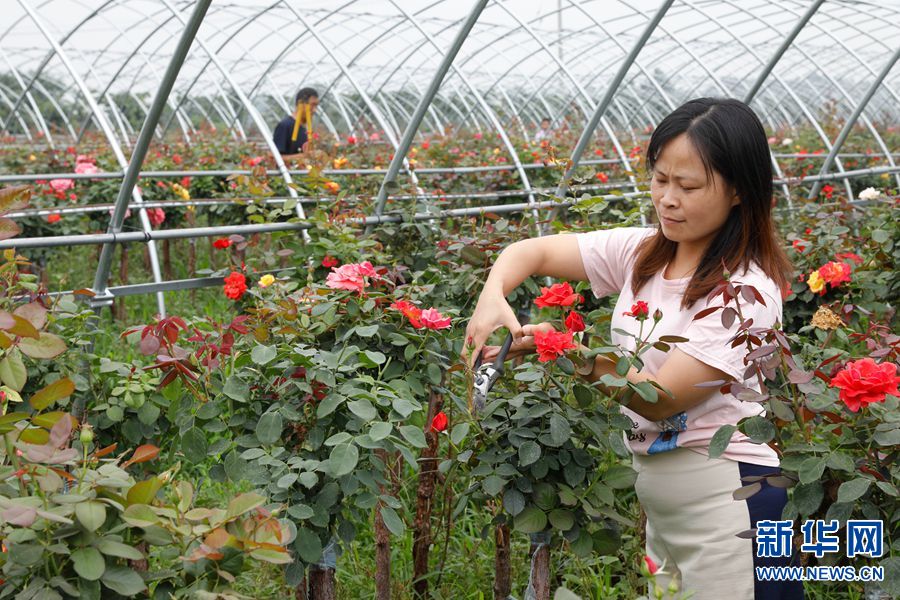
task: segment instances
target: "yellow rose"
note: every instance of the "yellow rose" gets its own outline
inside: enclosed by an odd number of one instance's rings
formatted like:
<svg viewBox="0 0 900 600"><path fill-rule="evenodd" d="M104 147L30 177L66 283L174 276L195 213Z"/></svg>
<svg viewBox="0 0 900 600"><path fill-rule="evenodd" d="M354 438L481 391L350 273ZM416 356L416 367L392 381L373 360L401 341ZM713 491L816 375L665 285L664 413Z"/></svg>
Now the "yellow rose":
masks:
<svg viewBox="0 0 900 600"><path fill-rule="evenodd" d="M821 292L824 288L826 283L824 279L819 274L818 270L812 272L807 280L807 284L812 292L817 293Z"/></svg>
<svg viewBox="0 0 900 600"><path fill-rule="evenodd" d="M259 283L258 281L259 286L264 288L272 285L275 281L275 277L271 274L266 274L260 278Z"/></svg>

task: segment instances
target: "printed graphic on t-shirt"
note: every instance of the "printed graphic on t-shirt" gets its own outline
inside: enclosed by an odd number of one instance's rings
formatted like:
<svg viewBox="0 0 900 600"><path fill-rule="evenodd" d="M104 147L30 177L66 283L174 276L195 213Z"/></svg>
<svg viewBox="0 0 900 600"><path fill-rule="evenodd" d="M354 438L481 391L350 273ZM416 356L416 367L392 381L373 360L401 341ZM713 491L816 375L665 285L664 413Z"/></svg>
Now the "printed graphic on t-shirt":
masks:
<svg viewBox="0 0 900 600"><path fill-rule="evenodd" d="M665 452L676 449L677 445L677 441L679 433L686 430L687 420L687 416L685 412L681 412L657 423L662 429L657 439L648 447L647 454L653 454Z"/></svg>

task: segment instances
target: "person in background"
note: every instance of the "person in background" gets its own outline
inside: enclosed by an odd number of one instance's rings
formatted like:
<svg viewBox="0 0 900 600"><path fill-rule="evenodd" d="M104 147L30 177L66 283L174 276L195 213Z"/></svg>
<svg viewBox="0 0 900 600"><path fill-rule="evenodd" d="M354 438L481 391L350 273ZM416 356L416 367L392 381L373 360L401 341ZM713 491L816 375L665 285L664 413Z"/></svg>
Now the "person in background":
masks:
<svg viewBox="0 0 900 600"><path fill-rule="evenodd" d="M551 120L546 117L541 120L540 129L536 133L534 137L534 142L540 142L545 139L549 139L553 131L551 128Z"/></svg>
<svg viewBox="0 0 900 600"><path fill-rule="evenodd" d="M296 108L294 114L285 117L279 122L274 131L273 138L276 147L281 154L283 159L288 160L295 159L308 149L309 132L312 116L315 112L319 102L318 93L314 88L304 87L297 92L295 99Z"/></svg>

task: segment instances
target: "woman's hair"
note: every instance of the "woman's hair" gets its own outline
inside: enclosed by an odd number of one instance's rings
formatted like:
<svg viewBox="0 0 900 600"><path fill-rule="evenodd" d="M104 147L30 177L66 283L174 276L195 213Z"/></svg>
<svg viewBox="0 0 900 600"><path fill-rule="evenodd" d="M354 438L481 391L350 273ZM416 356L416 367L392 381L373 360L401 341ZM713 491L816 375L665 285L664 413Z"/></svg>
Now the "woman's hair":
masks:
<svg viewBox="0 0 900 600"><path fill-rule="evenodd" d="M651 136L647 152L647 167L651 172L665 145L681 134L685 134L698 152L706 170L708 181L713 182L713 172L718 173L741 202L732 208L726 221L707 249L687 286L682 302L682 308L689 308L699 299L706 297L723 279L723 263L729 274L743 271L754 261L782 290L788 286L794 270L783 248L771 217L773 193L771 157L764 129L755 113L745 104L735 99L719 98L700 98L689 101L676 109L662 120ZM641 244L635 266L631 291L636 295L642 286L675 258L677 243L666 238L660 229Z"/></svg>

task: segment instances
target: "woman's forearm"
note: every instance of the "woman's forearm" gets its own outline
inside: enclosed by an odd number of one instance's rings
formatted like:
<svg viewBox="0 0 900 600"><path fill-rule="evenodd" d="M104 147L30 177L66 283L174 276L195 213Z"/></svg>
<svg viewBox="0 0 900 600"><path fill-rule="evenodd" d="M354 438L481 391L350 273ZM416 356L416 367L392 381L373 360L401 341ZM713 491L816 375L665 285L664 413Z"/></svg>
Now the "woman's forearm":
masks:
<svg viewBox="0 0 900 600"><path fill-rule="evenodd" d="M504 298L530 276L537 273L542 263L542 250L539 244L534 244L535 239L527 239L512 244L503 250L492 266L490 273L485 283L482 293L497 294L502 295Z"/></svg>

